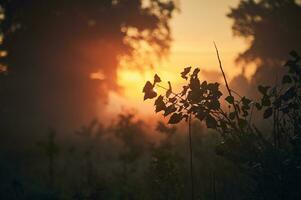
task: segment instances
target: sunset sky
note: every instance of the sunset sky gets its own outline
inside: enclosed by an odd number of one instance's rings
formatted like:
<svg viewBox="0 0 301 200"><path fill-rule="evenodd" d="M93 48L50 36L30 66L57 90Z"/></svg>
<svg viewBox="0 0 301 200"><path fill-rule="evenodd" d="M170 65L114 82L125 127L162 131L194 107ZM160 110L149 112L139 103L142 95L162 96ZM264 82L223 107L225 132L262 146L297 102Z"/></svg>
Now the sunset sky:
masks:
<svg viewBox="0 0 301 200"><path fill-rule="evenodd" d="M210 71L218 71L219 69L215 51L213 41L217 43L226 73L229 78L233 77L241 72L241 68L235 64L235 58L239 52L243 51L248 46L243 39L233 37L231 27L232 21L226 17L231 7L236 7L239 1L237 0L213 0L209 1L201 0L182 0L180 3L180 12L175 15L171 23L173 39L170 56L166 59L159 63L155 64L154 70L146 70L142 75L139 70L127 69L123 69L119 70L119 83L124 89L123 96L115 93L111 93L108 109L108 112L112 113L119 112L121 108L129 106L143 114L148 114L153 110L151 102L143 102L142 87L147 80L152 80L153 75L157 72L165 83L169 80L175 85L179 83L179 74L185 66L199 67L203 70ZM248 76L254 72L250 70L246 72Z"/></svg>

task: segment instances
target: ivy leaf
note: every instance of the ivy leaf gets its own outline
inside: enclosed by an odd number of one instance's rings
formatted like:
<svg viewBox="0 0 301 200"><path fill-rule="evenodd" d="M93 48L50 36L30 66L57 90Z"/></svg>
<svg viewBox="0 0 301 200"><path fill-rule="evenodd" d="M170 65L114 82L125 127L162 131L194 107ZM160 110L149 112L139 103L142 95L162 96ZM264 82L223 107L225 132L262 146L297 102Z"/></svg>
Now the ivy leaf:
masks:
<svg viewBox="0 0 301 200"><path fill-rule="evenodd" d="M159 112L166 109L165 102L163 100L163 96L160 95L156 100L155 102L156 110L154 111Z"/></svg>
<svg viewBox="0 0 301 200"><path fill-rule="evenodd" d="M270 117L273 113L273 109L274 108L270 107L265 110L263 115L264 119L266 119Z"/></svg>
<svg viewBox="0 0 301 200"><path fill-rule="evenodd" d="M154 80L154 85L157 83L161 82L161 81L160 77L156 74L155 73Z"/></svg>
<svg viewBox="0 0 301 200"><path fill-rule="evenodd" d="M170 118L168 122L170 124L175 124L179 123L182 119L182 114L180 113L174 113Z"/></svg>
<svg viewBox="0 0 301 200"><path fill-rule="evenodd" d="M217 127L217 121L214 119L216 118L214 118L210 115L209 114L206 118L206 124L207 128L209 128L216 129Z"/></svg>
<svg viewBox="0 0 301 200"><path fill-rule="evenodd" d="M188 67L184 68L184 70L185 71L181 72L181 76L182 78L187 80L188 79L187 74L190 72L191 68L192 67Z"/></svg>
<svg viewBox="0 0 301 200"><path fill-rule="evenodd" d="M224 99L230 104L233 104L234 102L234 97L233 96L229 96Z"/></svg>
<svg viewBox="0 0 301 200"><path fill-rule="evenodd" d="M144 100L149 99L155 98L157 95L157 93L153 90L153 86L150 81L147 81L143 89L144 96Z"/></svg>
<svg viewBox="0 0 301 200"><path fill-rule="evenodd" d="M289 75L285 75L282 80L282 84L288 84L292 82L292 80Z"/></svg>

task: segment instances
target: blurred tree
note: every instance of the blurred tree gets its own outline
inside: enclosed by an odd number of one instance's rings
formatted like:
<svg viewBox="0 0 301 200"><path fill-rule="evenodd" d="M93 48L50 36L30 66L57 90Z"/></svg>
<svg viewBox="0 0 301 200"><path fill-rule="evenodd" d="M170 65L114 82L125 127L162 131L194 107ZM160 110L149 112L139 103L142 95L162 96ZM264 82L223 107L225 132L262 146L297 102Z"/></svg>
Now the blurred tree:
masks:
<svg viewBox="0 0 301 200"><path fill-rule="evenodd" d="M240 54L237 58L238 63L242 61L248 63L255 61L258 65L258 67L253 78L253 84L275 82L278 77L271 76L271 72L276 75L275 70L279 71L281 70L278 66L287 59L287 55L292 49L301 51L301 42L300 38L301 32L301 24L298 22L301 17L301 2L297 0L241 0L239 4L236 8L232 8L228 15L233 21L233 25L232 27L234 35L245 38L249 45L248 49ZM279 73L279 78L281 77Z"/></svg>
<svg viewBox="0 0 301 200"><path fill-rule="evenodd" d="M146 1L138 0L92 0L88 1L76 0L54 0L50 1L42 0L31 0L27 1L17 0L4 0L0 3L5 13L5 19L1 25L4 35L4 47L9 53L7 57L9 68L9 76L3 81L6 88L5 98L1 100L6 107L7 113L14 116L14 123L24 121L30 115L30 119L37 119L51 124L68 125L90 120L96 114L99 98L106 99L108 90L118 90L116 82L118 65L120 57L133 57L138 50L143 48L149 50L159 57L167 54L171 43L171 39L169 22L176 7L174 0L150 0ZM93 78L98 80L91 80L91 73L95 73Z"/></svg>

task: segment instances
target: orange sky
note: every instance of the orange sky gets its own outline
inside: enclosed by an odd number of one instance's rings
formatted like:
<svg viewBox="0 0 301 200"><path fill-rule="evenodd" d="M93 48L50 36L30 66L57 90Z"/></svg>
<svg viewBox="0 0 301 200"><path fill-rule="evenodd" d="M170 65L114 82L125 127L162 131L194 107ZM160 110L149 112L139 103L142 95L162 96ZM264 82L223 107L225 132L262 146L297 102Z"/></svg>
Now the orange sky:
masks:
<svg viewBox="0 0 301 200"><path fill-rule="evenodd" d="M180 6L181 12L175 16L171 23L173 37L174 39L171 49L171 53L167 59L155 65L153 70L147 70L142 74L137 70L124 68L119 70L118 75L118 82L124 89L123 97L119 94L115 93L110 94L110 102L107 108L107 113L119 113L125 107L131 107L136 110L141 114L148 115L153 113L152 101L147 102L143 102L142 88L147 80L152 80L153 75L157 72L165 83L169 80L175 85L179 84L179 74L185 66L199 67L204 70L219 70L215 50L213 44L213 40L217 43L226 73L229 78L230 78L241 72L241 68L236 66L234 61L237 54L247 48L247 46L242 38L234 38L232 34L231 27L232 22L226 16L230 9L238 4L239 0L180 0ZM251 75L254 71L248 70L246 75Z"/></svg>

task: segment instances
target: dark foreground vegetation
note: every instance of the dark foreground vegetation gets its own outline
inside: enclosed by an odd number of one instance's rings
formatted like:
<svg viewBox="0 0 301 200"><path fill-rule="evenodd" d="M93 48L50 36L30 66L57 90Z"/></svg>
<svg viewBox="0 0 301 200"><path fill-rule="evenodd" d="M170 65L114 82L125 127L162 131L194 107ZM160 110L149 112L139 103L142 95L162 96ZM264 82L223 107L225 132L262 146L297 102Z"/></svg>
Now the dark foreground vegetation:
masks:
<svg viewBox="0 0 301 200"><path fill-rule="evenodd" d="M95 120L69 136L68 140L58 137L55 131L51 129L38 141L18 155L1 158L1 199L191 199L253 199L300 199L301 154L300 123L300 100L301 74L300 57L293 50L291 59L284 65L288 72L276 86L257 86L262 98L257 102L235 93L228 87L228 95L222 96L218 83L208 83L199 79L198 75L199 69L185 68L181 75L188 82L178 94L169 85L165 94L157 96L154 87L162 87L160 78L156 75L153 83L147 82L144 88L145 99L158 97L155 102L156 112L164 111L164 116L169 116L169 124L176 124L183 120L187 122L189 138L185 129L172 127L159 122L154 130L150 130L147 124L135 118L134 114L121 114L111 126L105 127ZM271 124L262 131L254 119L262 114L265 124ZM201 122L205 123L209 130L204 130ZM149 134L158 134L156 139Z"/></svg>

